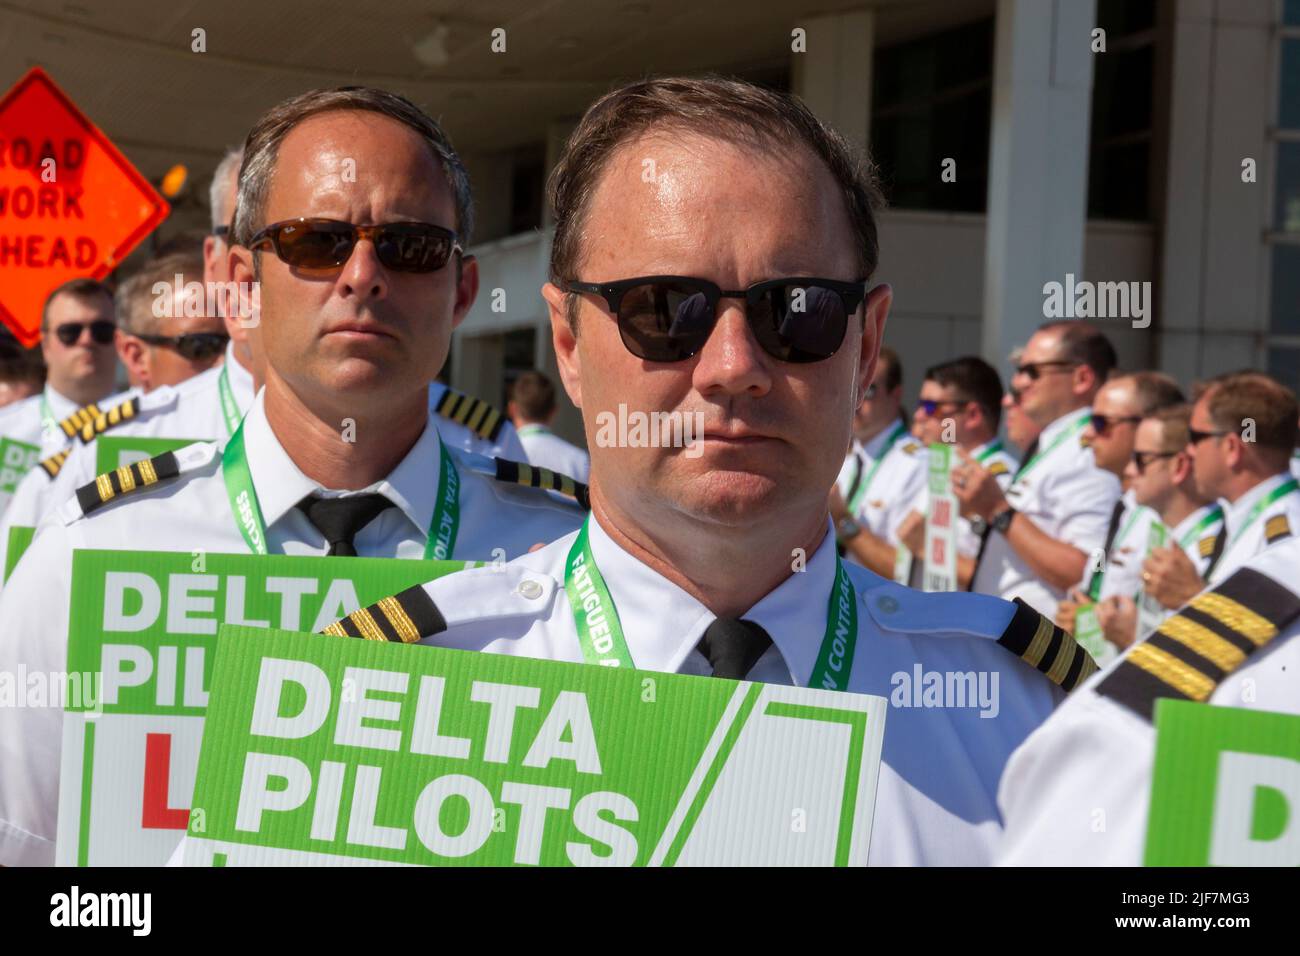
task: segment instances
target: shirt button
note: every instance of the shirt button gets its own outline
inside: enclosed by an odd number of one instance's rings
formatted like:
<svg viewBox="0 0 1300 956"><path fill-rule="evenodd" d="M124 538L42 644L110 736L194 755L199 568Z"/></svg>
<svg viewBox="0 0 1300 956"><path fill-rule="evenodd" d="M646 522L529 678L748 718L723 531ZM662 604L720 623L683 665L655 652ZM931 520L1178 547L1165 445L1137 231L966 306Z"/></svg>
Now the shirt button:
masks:
<svg viewBox="0 0 1300 956"><path fill-rule="evenodd" d="M889 614L895 613L900 608L897 600L891 596L886 595L877 599L876 606L882 613Z"/></svg>
<svg viewBox="0 0 1300 956"><path fill-rule="evenodd" d="M534 600L540 597L543 591L542 585L535 581L530 579L524 579L518 586L517 591L523 597L530 600Z"/></svg>

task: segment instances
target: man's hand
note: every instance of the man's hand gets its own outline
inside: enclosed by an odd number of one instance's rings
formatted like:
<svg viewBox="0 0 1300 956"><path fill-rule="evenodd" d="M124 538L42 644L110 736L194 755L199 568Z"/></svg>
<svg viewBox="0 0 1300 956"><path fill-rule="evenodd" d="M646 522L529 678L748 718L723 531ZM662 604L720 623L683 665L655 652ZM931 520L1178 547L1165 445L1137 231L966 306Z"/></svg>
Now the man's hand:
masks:
<svg viewBox="0 0 1300 956"><path fill-rule="evenodd" d="M1129 597L1115 595L1097 604L1097 617L1105 639L1122 651L1136 641L1137 609L1135 601Z"/></svg>
<svg viewBox="0 0 1300 956"><path fill-rule="evenodd" d="M1088 597L1077 589L1071 589L1064 600L1059 602L1054 620L1055 624L1073 636L1075 628L1075 620L1077 611L1080 606L1090 603Z"/></svg>
<svg viewBox="0 0 1300 956"><path fill-rule="evenodd" d="M978 516L987 521L1009 505L996 478L963 449L957 448L961 462L953 467L952 482L953 491L958 500L961 514L967 517Z"/></svg>
<svg viewBox="0 0 1300 956"><path fill-rule="evenodd" d="M1200 578L1194 565L1181 548L1175 545L1167 545L1153 550L1144 563L1142 577L1144 591L1153 597L1166 609L1178 609L1206 587L1206 582Z"/></svg>
<svg viewBox="0 0 1300 956"><path fill-rule="evenodd" d="M900 542L918 557L923 557L925 542L925 517L913 509L902 521L896 531Z"/></svg>

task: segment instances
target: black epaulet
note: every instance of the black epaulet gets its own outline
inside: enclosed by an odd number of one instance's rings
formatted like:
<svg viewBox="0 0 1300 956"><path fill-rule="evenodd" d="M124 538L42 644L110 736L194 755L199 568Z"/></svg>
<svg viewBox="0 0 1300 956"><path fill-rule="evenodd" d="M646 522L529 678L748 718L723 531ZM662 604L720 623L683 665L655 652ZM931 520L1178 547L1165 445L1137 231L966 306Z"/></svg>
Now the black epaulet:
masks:
<svg viewBox="0 0 1300 956"><path fill-rule="evenodd" d="M1291 536L1291 531L1287 515L1283 513L1272 516L1266 521L1264 531L1267 544L1271 544Z"/></svg>
<svg viewBox="0 0 1300 956"><path fill-rule="evenodd" d="M446 621L434 602L419 584L352 613L323 629L321 634L339 637L356 637L368 640L407 643L415 643L422 638L446 630Z"/></svg>
<svg viewBox="0 0 1300 956"><path fill-rule="evenodd" d="M993 461L986 470L989 474L996 477L997 476L1008 473L1009 469L1005 463L1001 461Z"/></svg>
<svg viewBox="0 0 1300 956"><path fill-rule="evenodd" d="M1163 698L1206 702L1218 685L1300 616L1300 596L1257 570L1242 568L1215 587L1196 596L1176 614L1165 620L1151 635L1134 647L1096 687L1097 694L1114 699L1147 720L1152 720L1156 700Z"/></svg>
<svg viewBox="0 0 1300 956"><path fill-rule="evenodd" d="M97 404L92 403L78 409L59 422L59 427L68 439L73 439L85 425L94 421L97 416L104 414Z"/></svg>
<svg viewBox="0 0 1300 956"><path fill-rule="evenodd" d="M590 510L590 504L588 486L570 477L536 465L499 458L494 458L495 470L494 478L499 481L557 492L573 499L585 510Z"/></svg>
<svg viewBox="0 0 1300 956"><path fill-rule="evenodd" d="M174 452L167 452L152 458L126 465L100 475L93 481L78 489L76 495L83 515L89 515L114 499L176 477L180 474L180 467Z"/></svg>
<svg viewBox="0 0 1300 956"><path fill-rule="evenodd" d="M105 412L97 412L91 420L82 425L77 434L81 441L87 444L95 440L97 436L133 418L138 414L140 406L140 397L134 397L117 405Z"/></svg>
<svg viewBox="0 0 1300 956"><path fill-rule="evenodd" d="M52 480L56 478L70 454L70 449L65 449L44 459L39 462L40 467L46 472L48 477Z"/></svg>
<svg viewBox="0 0 1300 956"><path fill-rule="evenodd" d="M495 441L503 428L505 420L501 412L482 400L448 388L438 402L435 410L439 415L468 428L486 441Z"/></svg>
<svg viewBox="0 0 1300 956"><path fill-rule="evenodd" d="M1068 633L1019 598L1015 598L1016 611L998 643L1041 672L1067 692L1072 690L1099 668L1090 654Z"/></svg>

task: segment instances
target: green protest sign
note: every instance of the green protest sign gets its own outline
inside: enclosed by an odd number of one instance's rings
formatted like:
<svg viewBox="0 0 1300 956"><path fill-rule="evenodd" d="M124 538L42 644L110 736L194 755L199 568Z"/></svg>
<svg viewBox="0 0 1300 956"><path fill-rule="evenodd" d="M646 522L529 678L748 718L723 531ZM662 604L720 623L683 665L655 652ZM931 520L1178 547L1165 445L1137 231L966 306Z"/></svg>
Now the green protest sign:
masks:
<svg viewBox="0 0 1300 956"><path fill-rule="evenodd" d="M521 865L864 864L868 851L887 702L880 697L409 645L223 626L220 634L186 851L186 865Z"/></svg>
<svg viewBox="0 0 1300 956"><path fill-rule="evenodd" d="M104 434L96 438L96 474L104 474L117 468L195 443L202 439L186 439L137 436L121 436Z"/></svg>
<svg viewBox="0 0 1300 956"><path fill-rule="evenodd" d="M941 442L929 444L928 465L928 506L925 524L925 554L923 586L926 591L957 591L957 534L956 521L959 510L957 501L951 487L952 471L956 457L952 446Z"/></svg>
<svg viewBox="0 0 1300 956"><path fill-rule="evenodd" d="M22 479L39 460L40 450L38 446L3 437L0 441L0 514L6 508L11 497Z"/></svg>
<svg viewBox="0 0 1300 956"><path fill-rule="evenodd" d="M34 536L35 530L33 526L12 525L10 529L5 555L4 580L7 581L14 568L30 544Z"/></svg>
<svg viewBox="0 0 1300 956"><path fill-rule="evenodd" d="M160 865L166 863L186 826L211 682L212 653L221 621L257 628L320 629L347 613L418 583L461 568L464 563L365 558L268 556L87 550L74 552L67 663L69 686L64 711L56 861L61 865Z"/></svg>
<svg viewBox="0 0 1300 956"><path fill-rule="evenodd" d="M1300 866L1300 716L1209 705L1188 701L1160 700L1156 709L1156 747L1144 863L1150 866Z"/></svg>
<svg viewBox="0 0 1300 956"><path fill-rule="evenodd" d="M1097 606L1095 602L1080 603L1075 610L1075 625L1073 636L1078 644L1098 663L1109 660L1115 653L1114 647L1106 640L1097 613Z"/></svg>

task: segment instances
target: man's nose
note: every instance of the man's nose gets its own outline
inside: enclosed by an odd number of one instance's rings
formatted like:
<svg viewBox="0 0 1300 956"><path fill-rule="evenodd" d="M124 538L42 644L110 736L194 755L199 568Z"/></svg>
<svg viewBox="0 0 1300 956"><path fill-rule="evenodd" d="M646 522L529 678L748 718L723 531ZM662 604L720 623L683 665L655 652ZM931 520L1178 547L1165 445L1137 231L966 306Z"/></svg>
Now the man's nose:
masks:
<svg viewBox="0 0 1300 956"><path fill-rule="evenodd" d="M723 299L719 304L720 313L713 331L698 356L693 375L696 390L701 394L720 391L729 394L749 393L755 396L766 394L770 390L772 382L767 356L752 334L745 315L743 305Z"/></svg>
<svg viewBox="0 0 1300 956"><path fill-rule="evenodd" d="M373 242L368 239L361 239L356 244L339 277L340 291L345 297L354 296L361 298L383 298L387 295L389 280L387 271L379 260Z"/></svg>

